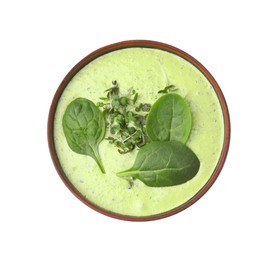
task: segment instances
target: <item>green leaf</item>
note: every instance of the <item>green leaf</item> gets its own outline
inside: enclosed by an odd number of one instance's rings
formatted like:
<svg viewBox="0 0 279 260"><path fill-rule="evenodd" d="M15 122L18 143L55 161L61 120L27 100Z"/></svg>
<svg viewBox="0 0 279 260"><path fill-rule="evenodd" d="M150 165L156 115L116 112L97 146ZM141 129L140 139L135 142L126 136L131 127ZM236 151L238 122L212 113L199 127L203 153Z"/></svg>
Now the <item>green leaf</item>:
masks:
<svg viewBox="0 0 279 260"><path fill-rule="evenodd" d="M140 149L138 153L134 164L131 169L116 174L120 177L128 178L132 177L138 179L148 186L155 187L161 187L178 185L186 182L192 179L196 175L199 170L200 164L199 160L195 154L185 145L180 142L174 141L168 141L162 142L151 142Z"/></svg>
<svg viewBox="0 0 279 260"><path fill-rule="evenodd" d="M91 156L97 163L101 171L105 174L105 171L99 154L98 147L100 143L104 138L105 134L105 121L103 113L99 109L94 103L87 99L83 98L77 98L69 104L64 114L63 119L63 128L66 139L69 146L75 153Z"/></svg>
<svg viewBox="0 0 279 260"><path fill-rule="evenodd" d="M147 133L152 141L168 141L175 140L184 143L188 140L192 126L192 118L190 108L188 104L180 95L173 93L169 93L159 98L154 104L151 109L147 118L146 127Z"/></svg>
<svg viewBox="0 0 279 260"><path fill-rule="evenodd" d="M138 98L138 93L135 93L133 100L133 101L134 106Z"/></svg>

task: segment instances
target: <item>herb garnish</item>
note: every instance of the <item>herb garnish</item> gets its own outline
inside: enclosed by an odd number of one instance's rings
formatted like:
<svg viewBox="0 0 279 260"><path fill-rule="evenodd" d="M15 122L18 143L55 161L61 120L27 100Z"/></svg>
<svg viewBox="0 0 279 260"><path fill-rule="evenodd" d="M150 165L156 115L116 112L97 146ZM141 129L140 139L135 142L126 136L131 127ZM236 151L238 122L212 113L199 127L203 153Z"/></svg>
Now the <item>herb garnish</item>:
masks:
<svg viewBox="0 0 279 260"><path fill-rule="evenodd" d="M122 95L120 92L119 86L116 80L112 81L113 86L105 91L107 93L106 97L101 97L102 102L98 102L96 105L103 109L106 120L106 126L110 135L106 139L112 144L118 148L118 152L122 154L130 152L136 148L139 148L149 142L149 138L146 132L146 119L149 111L152 105L145 103L138 103L139 94L134 89L130 89L127 95Z"/></svg>
<svg viewBox="0 0 279 260"><path fill-rule="evenodd" d="M173 85L169 85L167 86L163 89L157 92L160 93L167 93L177 91L177 88Z"/></svg>

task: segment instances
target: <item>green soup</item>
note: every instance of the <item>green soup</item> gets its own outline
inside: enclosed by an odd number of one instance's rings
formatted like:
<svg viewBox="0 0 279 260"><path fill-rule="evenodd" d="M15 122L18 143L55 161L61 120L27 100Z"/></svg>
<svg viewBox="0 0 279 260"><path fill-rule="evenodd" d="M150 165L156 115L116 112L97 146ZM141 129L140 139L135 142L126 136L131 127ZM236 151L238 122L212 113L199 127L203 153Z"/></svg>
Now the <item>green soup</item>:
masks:
<svg viewBox="0 0 279 260"><path fill-rule="evenodd" d="M213 173L221 154L224 138L224 123L222 109L214 89L206 77L194 66L189 62L182 58L169 52L157 49L132 47L110 52L92 61L80 70L71 80L63 92L57 105L54 121L54 143L58 158L65 175L82 196L92 203L108 211L130 216L145 216L154 215L174 209L191 199L207 182ZM135 181L134 186L130 188L127 181L116 176L116 172L122 171L132 166L138 150L125 154L119 154L116 148L104 140L100 143L99 152L106 170L106 174L102 174L96 163L91 157L75 153L69 147L63 132L62 123L63 114L70 102L79 97L83 97L91 100L96 104L104 94L104 90L110 88L112 80L117 80L121 93L125 94L130 88L136 89L142 102L153 104L161 95L157 92L169 84L175 85L178 89L178 93L187 100L191 109L193 120L193 126L187 145L193 150L200 160L200 168L198 173L192 180L177 186L157 188L148 187L139 181Z"/></svg>

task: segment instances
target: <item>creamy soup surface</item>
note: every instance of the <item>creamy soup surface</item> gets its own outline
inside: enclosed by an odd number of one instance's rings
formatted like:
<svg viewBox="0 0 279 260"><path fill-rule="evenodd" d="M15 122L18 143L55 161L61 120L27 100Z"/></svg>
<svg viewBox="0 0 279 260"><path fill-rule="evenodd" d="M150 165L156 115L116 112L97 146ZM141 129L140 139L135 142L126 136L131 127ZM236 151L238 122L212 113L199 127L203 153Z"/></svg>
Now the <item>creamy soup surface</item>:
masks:
<svg viewBox="0 0 279 260"><path fill-rule="evenodd" d="M63 170L70 181L86 199L104 209L124 215L137 216L144 216L153 215L168 211L181 205L190 199L206 184L214 170L219 159L222 150L224 137L224 126L222 110L217 96L209 81L197 68L183 58L163 50L147 48L138 48L134 47L111 52L92 61L77 73L72 79L63 92L57 106L54 122L54 141L57 155ZM121 94L126 94L131 87L138 92L140 102L153 104L162 94L158 94L158 91L171 84L175 85L178 89L177 93L184 97L190 106L193 119L193 125L189 140L186 145L191 148L198 157L201 163L199 172L193 179L184 184L170 187L156 188L148 187L139 181L135 181L134 185L131 189L127 181L116 176L116 172L126 170L133 165L138 150L125 154L120 154L115 147L106 140L101 141L99 152L107 174L102 174L96 163L91 157L75 153L69 147L63 132L62 119L67 106L70 102L79 97L83 97L89 99L95 103L100 102L99 97L105 96L104 90L111 88L113 79L118 81Z"/></svg>

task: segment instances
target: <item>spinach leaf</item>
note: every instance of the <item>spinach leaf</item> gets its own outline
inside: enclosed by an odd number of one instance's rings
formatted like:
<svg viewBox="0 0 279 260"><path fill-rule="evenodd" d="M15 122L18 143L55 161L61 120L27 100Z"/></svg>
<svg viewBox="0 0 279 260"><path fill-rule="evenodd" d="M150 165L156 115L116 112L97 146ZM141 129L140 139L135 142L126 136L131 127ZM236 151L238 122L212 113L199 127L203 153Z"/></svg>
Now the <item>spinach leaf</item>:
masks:
<svg viewBox="0 0 279 260"><path fill-rule="evenodd" d="M89 100L84 98L77 98L69 104L67 108L63 117L63 128L66 139L69 146L75 153L91 156L95 160L103 174L105 171L99 155L98 146L104 138L105 134L105 120L103 114L95 104Z"/></svg>
<svg viewBox="0 0 279 260"><path fill-rule="evenodd" d="M146 129L148 135L152 141L169 141L174 140L186 143L190 133L192 125L192 120L190 108L186 101L179 95L175 93L169 93L159 98L152 106L146 121Z"/></svg>
<svg viewBox="0 0 279 260"><path fill-rule="evenodd" d="M134 178L138 179L148 186L155 187L161 187L178 185L186 182L193 178L197 173L200 166L200 162L196 155L185 145L177 141L158 141L147 144L139 150L136 159L132 168L121 172L117 173L118 177Z"/></svg>

